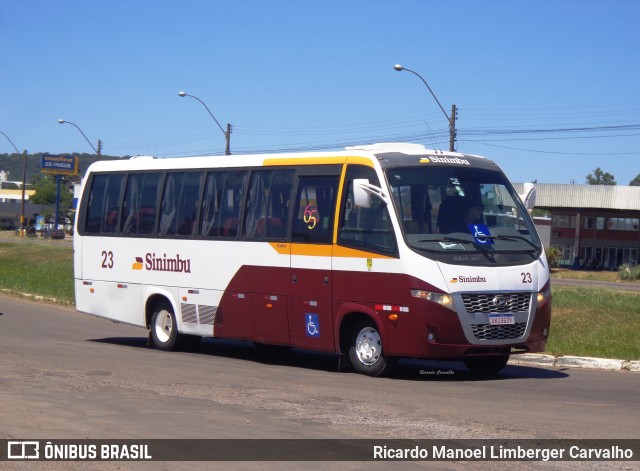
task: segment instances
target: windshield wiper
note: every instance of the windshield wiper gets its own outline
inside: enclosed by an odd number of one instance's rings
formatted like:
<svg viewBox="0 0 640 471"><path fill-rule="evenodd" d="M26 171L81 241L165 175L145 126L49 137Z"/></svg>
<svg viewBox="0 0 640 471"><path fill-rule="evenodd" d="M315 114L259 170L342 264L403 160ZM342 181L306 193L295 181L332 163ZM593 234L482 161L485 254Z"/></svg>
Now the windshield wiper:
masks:
<svg viewBox="0 0 640 471"><path fill-rule="evenodd" d="M427 239L419 240L418 243L425 242L454 242L471 244L477 249L483 251L488 251L488 247L482 245L477 242L472 238L471 240L462 238L445 236L437 239Z"/></svg>
<svg viewBox="0 0 640 471"><path fill-rule="evenodd" d="M425 239L417 241L419 242L456 242L469 243L473 243L473 241L471 240L461 238L451 237L445 236L447 237L443 237L434 239Z"/></svg>
<svg viewBox="0 0 640 471"><path fill-rule="evenodd" d="M490 236L485 236L481 237L484 239L501 240L521 240L525 242L534 248L537 252L537 250L541 249L532 242L523 236L509 235L492 235Z"/></svg>

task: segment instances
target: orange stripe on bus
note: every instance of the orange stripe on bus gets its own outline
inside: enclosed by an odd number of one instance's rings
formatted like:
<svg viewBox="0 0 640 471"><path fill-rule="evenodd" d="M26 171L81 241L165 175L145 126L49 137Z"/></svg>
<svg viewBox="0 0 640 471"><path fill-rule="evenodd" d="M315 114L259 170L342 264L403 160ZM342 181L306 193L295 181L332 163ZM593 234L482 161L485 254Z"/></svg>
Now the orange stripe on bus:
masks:
<svg viewBox="0 0 640 471"><path fill-rule="evenodd" d="M335 257L340 257L363 258L390 259L395 258L375 253L369 252L345 247L336 245L334 246L333 255Z"/></svg>
<svg viewBox="0 0 640 471"><path fill-rule="evenodd" d="M282 255L286 255L326 257L340 257L363 258L390 259L391 257L375 253L344 247L338 245L316 244L305 244L274 242L269 242L269 245L278 253Z"/></svg>

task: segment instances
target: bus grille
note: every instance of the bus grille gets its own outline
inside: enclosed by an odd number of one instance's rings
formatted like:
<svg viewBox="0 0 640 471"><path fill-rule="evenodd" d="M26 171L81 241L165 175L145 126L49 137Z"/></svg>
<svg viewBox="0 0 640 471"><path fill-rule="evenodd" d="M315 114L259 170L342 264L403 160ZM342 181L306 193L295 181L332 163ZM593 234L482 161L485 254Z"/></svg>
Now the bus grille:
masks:
<svg viewBox="0 0 640 471"><path fill-rule="evenodd" d="M217 311L217 307L215 306L199 305L198 307L200 320L200 324L213 325L215 320Z"/></svg>
<svg viewBox="0 0 640 471"><path fill-rule="evenodd" d="M472 325L472 331L477 340L501 340L521 338L524 334L526 327L526 323L517 323L512 325L492 325L486 324Z"/></svg>
<svg viewBox="0 0 640 471"><path fill-rule="evenodd" d="M196 305L192 304L186 304L182 303L181 306L182 317L182 321L186 323L197 323Z"/></svg>
<svg viewBox="0 0 640 471"><path fill-rule="evenodd" d="M528 312L530 303L531 292L523 292L521 293L479 293L481 294L471 293L462 295L463 302L468 313L505 313Z"/></svg>
<svg viewBox="0 0 640 471"><path fill-rule="evenodd" d="M218 310L217 306L199 305L181 303L182 318L183 322L204 325L213 325L216 318L217 310Z"/></svg>

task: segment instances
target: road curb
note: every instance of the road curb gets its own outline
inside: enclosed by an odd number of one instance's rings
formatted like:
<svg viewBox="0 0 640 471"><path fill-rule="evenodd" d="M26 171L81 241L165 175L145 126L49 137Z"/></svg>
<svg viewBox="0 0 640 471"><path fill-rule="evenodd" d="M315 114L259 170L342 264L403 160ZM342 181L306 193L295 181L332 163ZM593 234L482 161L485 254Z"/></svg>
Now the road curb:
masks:
<svg viewBox="0 0 640 471"><path fill-rule="evenodd" d="M69 306L73 306L75 304L71 302L50 297L46 297L29 293L25 293L8 289L0 289L0 292L10 295L30 299L39 302L43 302L53 304L57 304Z"/></svg>
<svg viewBox="0 0 640 471"><path fill-rule="evenodd" d="M521 365L519 364L539 366L567 368L580 368L599 369L615 371L616 370L621 370L633 372L640 372L640 361L632 361L613 359L607 359L590 357L564 356L556 357L552 355L544 354L523 354L519 355L513 355L510 360L509 364Z"/></svg>

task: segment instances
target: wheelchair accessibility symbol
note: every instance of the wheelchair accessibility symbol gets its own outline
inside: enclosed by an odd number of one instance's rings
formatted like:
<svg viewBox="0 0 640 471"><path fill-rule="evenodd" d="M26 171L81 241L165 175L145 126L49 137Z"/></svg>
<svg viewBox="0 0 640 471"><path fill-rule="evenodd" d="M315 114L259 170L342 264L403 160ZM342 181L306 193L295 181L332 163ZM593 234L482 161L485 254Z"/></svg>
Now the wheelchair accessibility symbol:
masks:
<svg viewBox="0 0 640 471"><path fill-rule="evenodd" d="M320 337L319 319L318 314L305 313L306 321L306 335L310 337Z"/></svg>
<svg viewBox="0 0 640 471"><path fill-rule="evenodd" d="M468 226L472 235L477 243L481 244L490 245L494 243L489 230L488 226L484 224L469 224Z"/></svg>

